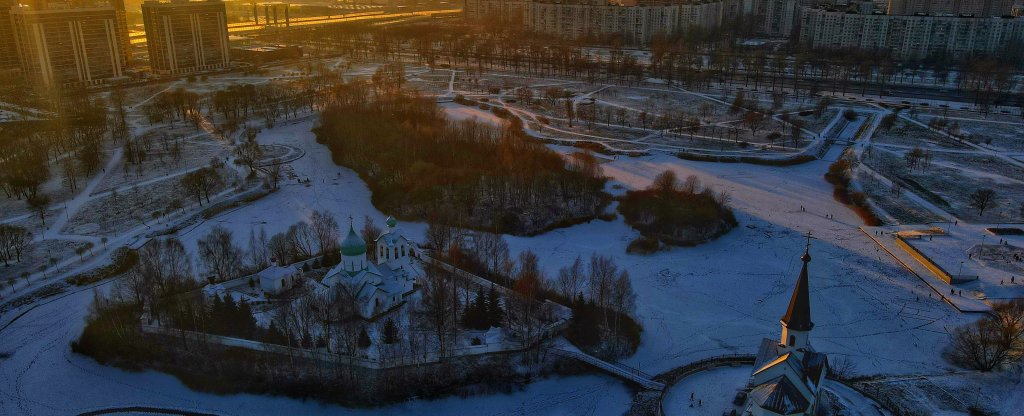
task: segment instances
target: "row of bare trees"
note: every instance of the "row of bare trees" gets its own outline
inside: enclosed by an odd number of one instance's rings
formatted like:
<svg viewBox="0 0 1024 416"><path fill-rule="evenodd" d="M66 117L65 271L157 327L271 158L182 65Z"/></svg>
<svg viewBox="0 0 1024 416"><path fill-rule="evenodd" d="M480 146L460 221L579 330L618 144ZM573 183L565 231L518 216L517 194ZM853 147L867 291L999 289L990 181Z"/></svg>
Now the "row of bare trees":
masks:
<svg viewBox="0 0 1024 416"><path fill-rule="evenodd" d="M0 224L0 261L3 261L4 265L8 265L12 262L20 262L25 255L32 238L32 234L26 229L22 227L6 224Z"/></svg>

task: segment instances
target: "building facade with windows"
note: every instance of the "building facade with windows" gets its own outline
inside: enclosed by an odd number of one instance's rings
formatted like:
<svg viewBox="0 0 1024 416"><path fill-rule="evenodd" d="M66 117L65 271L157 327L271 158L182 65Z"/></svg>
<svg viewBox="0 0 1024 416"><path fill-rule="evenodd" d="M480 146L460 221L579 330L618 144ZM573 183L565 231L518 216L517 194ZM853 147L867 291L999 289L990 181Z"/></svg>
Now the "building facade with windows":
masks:
<svg viewBox="0 0 1024 416"><path fill-rule="evenodd" d="M11 18L11 9L19 3L15 0L0 0L0 71L5 70L16 70L20 68L17 49L14 39L14 33L13 24Z"/></svg>
<svg viewBox="0 0 1024 416"><path fill-rule="evenodd" d="M124 48L127 43L127 33L114 7L109 5L69 8L40 8L20 4L10 9L13 39L21 69L29 78L45 86L80 85L94 85L125 76L128 55Z"/></svg>
<svg viewBox="0 0 1024 416"><path fill-rule="evenodd" d="M889 0L887 6L887 14L896 15L966 16L979 17L999 17L1011 15L1015 0Z"/></svg>
<svg viewBox="0 0 1024 416"><path fill-rule="evenodd" d="M692 28L716 28L721 24L724 9L722 0L702 1L676 0L625 0L621 1L593 0L466 0L464 12L468 19L521 23L530 30L573 39L594 36L621 36L628 43L646 43L659 34L670 35L683 32Z"/></svg>
<svg viewBox="0 0 1024 416"><path fill-rule="evenodd" d="M176 74L222 69L230 66L230 53L224 2L218 0L196 1L178 0L167 2L148 0L142 4L142 12L146 35L151 68L155 73Z"/></svg>
<svg viewBox="0 0 1024 416"><path fill-rule="evenodd" d="M919 59L931 56L943 55L958 58L987 55L997 55L1017 46L1024 38L1024 20L1017 18L985 18L981 17L860 14L845 11L821 9L804 9L801 16L800 42L814 49L851 49L888 51L897 59Z"/></svg>

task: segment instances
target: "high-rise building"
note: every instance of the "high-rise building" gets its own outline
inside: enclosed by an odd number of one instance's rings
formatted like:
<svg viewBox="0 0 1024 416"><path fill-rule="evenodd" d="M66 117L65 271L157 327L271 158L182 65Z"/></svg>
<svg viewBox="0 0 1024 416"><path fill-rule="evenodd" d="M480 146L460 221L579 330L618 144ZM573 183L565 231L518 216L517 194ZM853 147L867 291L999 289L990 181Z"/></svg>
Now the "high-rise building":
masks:
<svg viewBox="0 0 1024 416"><path fill-rule="evenodd" d="M464 15L470 19L487 19L525 25L529 30L571 38L582 38L594 36L619 36L628 43L648 43L656 34L673 35L694 28L716 29L721 23L723 14L723 0L465 0Z"/></svg>
<svg viewBox="0 0 1024 416"><path fill-rule="evenodd" d="M227 68L230 62L225 6L221 0L196 1L178 0L167 2L148 0L141 5L151 68L154 72L172 74L176 74Z"/></svg>
<svg viewBox="0 0 1024 416"><path fill-rule="evenodd" d="M801 17L800 42L813 49L858 49L868 51L887 51L896 59L920 59L935 56L947 56L957 58L976 56L994 56L1002 54L1024 42L1024 18L984 18L980 17L862 14L842 10L804 9Z"/></svg>
<svg viewBox="0 0 1024 416"><path fill-rule="evenodd" d="M887 13L891 15L920 15L943 16L956 16L960 15L976 17L998 17L1011 15L1015 0L889 0Z"/></svg>
<svg viewBox="0 0 1024 416"><path fill-rule="evenodd" d="M30 78L46 86L56 86L72 84L91 85L102 83L112 78L122 77L127 66L126 55L127 33L119 21L116 8L109 5L78 7L44 8L38 4L34 6L21 5L12 8L10 13L14 43L22 71Z"/></svg>
<svg viewBox="0 0 1024 416"><path fill-rule="evenodd" d="M0 0L0 70L10 70L19 68L19 64L17 50L14 41L14 37L13 28L10 15L11 9L18 3L17 0Z"/></svg>

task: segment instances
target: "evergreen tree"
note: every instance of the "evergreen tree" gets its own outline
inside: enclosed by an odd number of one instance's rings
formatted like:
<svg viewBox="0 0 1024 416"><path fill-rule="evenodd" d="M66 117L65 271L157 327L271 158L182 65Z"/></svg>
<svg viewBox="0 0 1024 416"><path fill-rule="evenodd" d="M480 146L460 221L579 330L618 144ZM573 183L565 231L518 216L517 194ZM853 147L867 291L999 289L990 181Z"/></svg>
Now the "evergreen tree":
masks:
<svg viewBox="0 0 1024 416"><path fill-rule="evenodd" d="M223 300L219 295L215 295L212 301L209 309L207 322L208 322L210 332L217 333L221 332L224 312L225 309Z"/></svg>
<svg viewBox="0 0 1024 416"><path fill-rule="evenodd" d="M363 327L360 332L358 341L358 345L360 349L366 349L371 345L371 341L369 337L365 327Z"/></svg>
<svg viewBox="0 0 1024 416"><path fill-rule="evenodd" d="M398 330L397 326L394 321L389 317L385 322L383 330L384 339L383 340L385 344L393 344L398 342Z"/></svg>
<svg viewBox="0 0 1024 416"><path fill-rule="evenodd" d="M505 313L501 305L499 295L495 286L493 284L488 292L487 303L487 308L486 313L489 327L501 327L504 321Z"/></svg>
<svg viewBox="0 0 1024 416"><path fill-rule="evenodd" d="M237 335L243 338L250 339L256 334L257 324L252 311L251 305L243 298L239 303L237 314L237 319L234 326L236 328Z"/></svg>
<svg viewBox="0 0 1024 416"><path fill-rule="evenodd" d="M273 344L284 345L288 344L286 335L281 332L272 320L264 338L264 342Z"/></svg>

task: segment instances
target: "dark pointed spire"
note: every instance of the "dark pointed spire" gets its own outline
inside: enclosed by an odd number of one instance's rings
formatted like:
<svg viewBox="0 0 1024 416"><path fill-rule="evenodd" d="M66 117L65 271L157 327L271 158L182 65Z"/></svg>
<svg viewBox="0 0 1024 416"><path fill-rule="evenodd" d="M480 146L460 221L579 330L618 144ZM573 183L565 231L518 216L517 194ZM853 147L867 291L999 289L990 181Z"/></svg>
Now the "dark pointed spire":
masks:
<svg viewBox="0 0 1024 416"><path fill-rule="evenodd" d="M811 320L809 296L808 271L808 264L811 259L809 252L811 233L807 233L807 243L804 254L800 257L803 262L802 268L795 288L790 301L786 314L781 318L781 322L791 331L808 331L812 329L814 325Z"/></svg>

